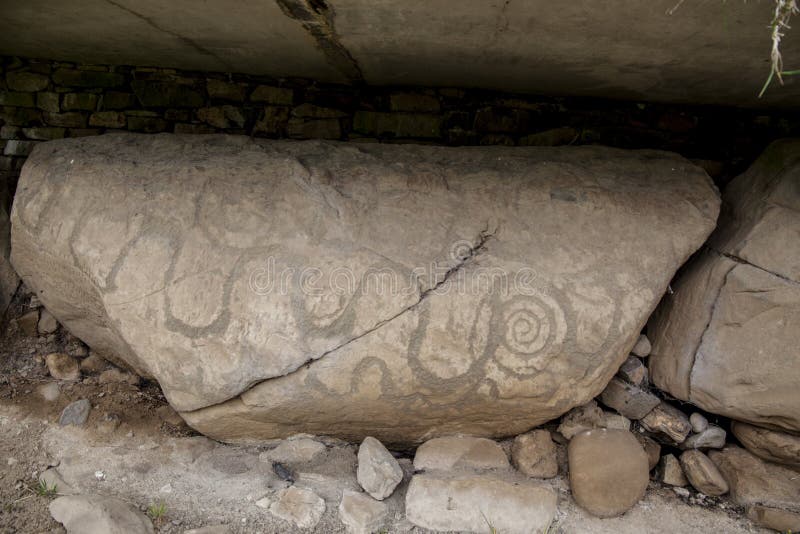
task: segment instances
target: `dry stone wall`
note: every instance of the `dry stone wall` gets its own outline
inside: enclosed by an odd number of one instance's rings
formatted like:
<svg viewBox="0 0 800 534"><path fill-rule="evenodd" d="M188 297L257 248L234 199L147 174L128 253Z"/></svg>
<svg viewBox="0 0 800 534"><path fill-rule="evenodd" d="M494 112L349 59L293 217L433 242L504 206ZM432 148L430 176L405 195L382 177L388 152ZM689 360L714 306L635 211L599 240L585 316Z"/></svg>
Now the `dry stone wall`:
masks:
<svg viewBox="0 0 800 534"><path fill-rule="evenodd" d="M324 84L302 79L273 79L248 75L193 72L159 68L78 64L0 56L0 175L7 177L13 191L21 166L36 143L59 138L95 135L111 131L242 134L256 137L460 145L552 146L570 144L600 144L623 148L655 148L675 151L698 161L720 184L742 171L772 139L798 134L796 114L783 111L770 114L752 111L580 99L548 98L455 88L371 88Z"/></svg>

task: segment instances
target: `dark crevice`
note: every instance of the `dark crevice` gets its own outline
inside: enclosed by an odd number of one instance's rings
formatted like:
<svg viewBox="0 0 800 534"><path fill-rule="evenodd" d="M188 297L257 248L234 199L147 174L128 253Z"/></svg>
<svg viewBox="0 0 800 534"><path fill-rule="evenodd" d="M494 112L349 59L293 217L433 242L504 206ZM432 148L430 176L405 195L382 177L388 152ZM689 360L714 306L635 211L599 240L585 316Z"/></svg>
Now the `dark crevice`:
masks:
<svg viewBox="0 0 800 534"><path fill-rule="evenodd" d="M333 22L334 16L333 10L322 0L276 0L277 4L287 16L300 22L305 30L313 37L329 64L338 71L351 83L359 85L364 83L363 74L358 64L347 49L342 45L335 31Z"/></svg>
<svg viewBox="0 0 800 534"><path fill-rule="evenodd" d="M234 70L227 62L212 52L202 46L193 40L161 26L152 19L125 6L113 0L104 0L108 3L128 13L141 20L153 28L159 31L167 34L179 40L199 53L212 57L216 60L228 71Z"/></svg>

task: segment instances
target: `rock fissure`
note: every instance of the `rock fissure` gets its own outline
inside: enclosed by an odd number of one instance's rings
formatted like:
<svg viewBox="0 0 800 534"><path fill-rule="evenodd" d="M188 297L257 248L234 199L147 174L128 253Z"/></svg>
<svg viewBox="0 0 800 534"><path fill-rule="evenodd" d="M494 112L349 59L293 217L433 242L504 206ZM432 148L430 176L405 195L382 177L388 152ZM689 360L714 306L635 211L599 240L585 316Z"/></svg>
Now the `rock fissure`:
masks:
<svg viewBox="0 0 800 534"><path fill-rule="evenodd" d="M747 265L753 267L776 277L792 285L800 285L800 281L797 281L779 273L770 270L750 262L732 254L719 251L713 248L709 247L709 249L739 264Z"/></svg>
<svg viewBox="0 0 800 534"><path fill-rule="evenodd" d="M302 369L307 369L315 362L321 361L325 357L380 329L398 318L420 306L429 295L443 286L468 264L475 260L486 248L487 242L496 235L497 229L491 232L484 230L478 236L475 244L470 246L469 250L460 258L457 264L446 271L441 280L429 288L422 291L417 301L388 318L382 320L358 335L324 352L317 357L308 359L291 371L284 374L256 381L232 398L241 397L241 395L263 383L288 376ZM212 404L198 409L202 410L228 401L228 399L219 403Z"/></svg>

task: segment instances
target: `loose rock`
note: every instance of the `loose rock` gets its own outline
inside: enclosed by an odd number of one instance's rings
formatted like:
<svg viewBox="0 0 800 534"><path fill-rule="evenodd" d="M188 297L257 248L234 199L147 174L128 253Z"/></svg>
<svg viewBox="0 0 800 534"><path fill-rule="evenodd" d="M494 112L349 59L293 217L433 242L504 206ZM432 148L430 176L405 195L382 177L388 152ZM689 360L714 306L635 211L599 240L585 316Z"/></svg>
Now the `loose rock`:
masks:
<svg viewBox="0 0 800 534"><path fill-rule="evenodd" d="M414 459L414 467L418 470L436 470L469 469L477 470L494 469L509 469L510 465L507 456L498 443L490 439L465 436L452 436L432 439L424 443L417 449Z"/></svg>
<svg viewBox="0 0 800 534"><path fill-rule="evenodd" d="M347 528L347 531L352 534L369 534L379 531L383 525L387 515L387 506L383 502L375 500L363 493L356 492L345 490L342 497L338 510L340 519Z"/></svg>
<svg viewBox="0 0 800 534"><path fill-rule="evenodd" d="M311 461L326 450L325 445L313 439L307 438L297 438L282 441L279 445L274 448L264 452L259 455L259 460L269 463L274 462L278 462L290 464L306 463Z"/></svg>
<svg viewBox="0 0 800 534"><path fill-rule="evenodd" d="M533 532L542 532L552 524L556 511L556 496L550 489L531 483L516 483L486 475L466 475L451 477L444 474L426 474L413 475L406 496L406 512L408 520L419 527L436 531L488 532L493 529L497 532L512 534L529 534Z"/></svg>
<svg viewBox="0 0 800 534"><path fill-rule="evenodd" d="M81 375L78 362L72 357L64 353L50 353L44 358L49 372L52 377L61 380L75 381L80 379Z"/></svg>
<svg viewBox="0 0 800 534"><path fill-rule="evenodd" d="M311 490L292 486L277 492L275 500L270 503L269 512L281 519L291 523L300 528L311 529L317 525L326 509L325 501Z"/></svg>
<svg viewBox="0 0 800 534"><path fill-rule="evenodd" d="M724 447L726 443L726 432L721 428L714 425L710 425L702 432L690 436L680 445L682 449L707 449L709 448L720 449Z"/></svg>
<svg viewBox="0 0 800 534"><path fill-rule="evenodd" d="M746 449L756 456L768 461L796 467L800 467L800 437L786 433L759 427L745 423L734 421L731 427L733 433Z"/></svg>
<svg viewBox="0 0 800 534"><path fill-rule="evenodd" d="M684 474L680 461L673 454L668 454L662 457L660 468L661 481L666 484L679 487L686 486L688 482Z"/></svg>
<svg viewBox="0 0 800 534"><path fill-rule="evenodd" d="M638 420L643 418L655 408L660 402L656 396L636 386L627 383L617 378L613 378L600 396L601 401L607 406L615 410L627 418L634 420Z"/></svg>
<svg viewBox="0 0 800 534"><path fill-rule="evenodd" d="M593 399L587 403L579 407L574 408L562 417L560 425L558 427L558 432L568 440L572 439L575 435L585 431L600 427L605 414Z"/></svg>
<svg viewBox="0 0 800 534"><path fill-rule="evenodd" d="M693 432L700 433L704 431L708 428L709 424L707 419L701 414L697 412L691 414L689 419Z"/></svg>
<svg viewBox="0 0 800 534"><path fill-rule="evenodd" d="M101 384L120 383L126 383L132 385L138 385L140 381L140 377L131 373L126 372L116 368L108 369L102 372L98 378L98 382Z"/></svg>
<svg viewBox="0 0 800 534"><path fill-rule="evenodd" d="M58 323L54 316L46 309L42 309L37 326L38 333L41 335L48 335L54 333L58 328Z"/></svg>
<svg viewBox="0 0 800 534"><path fill-rule="evenodd" d="M643 358L649 356L652 350L651 343L647 336L642 334L639 337L631 352L635 355Z"/></svg>
<svg viewBox="0 0 800 534"><path fill-rule="evenodd" d="M153 534L153 527L149 519L131 505L117 498L94 495L74 495L60 497L51 502L49 506L50 513L55 520L63 524L68 534Z"/></svg>
<svg viewBox="0 0 800 534"><path fill-rule="evenodd" d="M65 407L60 415L59 424L63 426L70 425L81 426L86 422L91 408L91 404L89 400L85 399L80 399L82 400L74 401Z"/></svg>
<svg viewBox="0 0 800 534"><path fill-rule="evenodd" d="M647 374L647 370L645 366L639 358L634 356L629 356L620 368L618 375L625 380L636 386L641 386L646 382Z"/></svg>
<svg viewBox="0 0 800 534"><path fill-rule="evenodd" d="M692 429L688 419L684 413L670 405L664 402L660 402L660 404L644 417L640 422L643 427L652 432L656 432L664 434L676 443L682 443Z"/></svg>
<svg viewBox="0 0 800 534"><path fill-rule="evenodd" d="M648 457L649 467L650 471L658 465L661 455L661 445L654 440L642 433L634 433L634 435L642 446Z"/></svg>
<svg viewBox="0 0 800 534"><path fill-rule="evenodd" d="M717 467L708 456L697 450L689 450L681 454L680 461L687 479L696 490L707 495L717 496L725 494L729 491L729 486L725 479Z"/></svg>
<svg viewBox="0 0 800 534"><path fill-rule="evenodd" d="M84 373L95 374L100 373L109 367L109 363L96 352L90 352L89 356L80 362L80 368Z"/></svg>
<svg viewBox="0 0 800 534"><path fill-rule="evenodd" d="M570 441L568 448L570 485L575 501L583 508L597 517L611 517L620 515L631 508L644 496L649 480L649 470L648 457L637 440L631 433L625 431L600 429L579 434Z"/></svg>
<svg viewBox="0 0 800 534"><path fill-rule="evenodd" d="M358 458L357 479L362 488L375 499L382 500L391 495L394 490L403 479L403 472L397 461L385 447L376 438L366 437L359 447Z"/></svg>
<svg viewBox="0 0 800 534"><path fill-rule="evenodd" d="M531 431L516 437L513 442L511 450L512 462L518 470L529 477L542 478L554 478L558 473L557 453L555 444L552 439L549 431L541 429Z"/></svg>

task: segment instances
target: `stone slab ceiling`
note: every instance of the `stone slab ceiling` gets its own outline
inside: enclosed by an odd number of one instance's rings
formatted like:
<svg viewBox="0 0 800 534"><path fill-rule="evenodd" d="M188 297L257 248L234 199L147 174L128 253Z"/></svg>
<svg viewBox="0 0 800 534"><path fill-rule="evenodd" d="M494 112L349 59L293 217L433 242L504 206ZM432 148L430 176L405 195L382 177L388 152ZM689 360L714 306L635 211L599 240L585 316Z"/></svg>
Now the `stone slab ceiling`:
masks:
<svg viewBox="0 0 800 534"><path fill-rule="evenodd" d="M785 87L773 86L763 100L755 98L769 71L769 24L774 8L773 0L689 0L617 0L613 2L533 0L179 0L24 0L0 0L0 53L87 63L127 64L267 75L275 77L307 77L322 81L372 84L475 87L532 93L759 107L792 107L800 103L800 83L788 78ZM790 28L782 45L787 70L800 68L800 37Z"/></svg>

